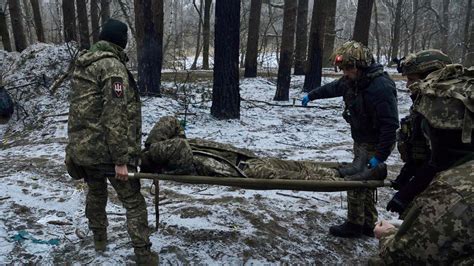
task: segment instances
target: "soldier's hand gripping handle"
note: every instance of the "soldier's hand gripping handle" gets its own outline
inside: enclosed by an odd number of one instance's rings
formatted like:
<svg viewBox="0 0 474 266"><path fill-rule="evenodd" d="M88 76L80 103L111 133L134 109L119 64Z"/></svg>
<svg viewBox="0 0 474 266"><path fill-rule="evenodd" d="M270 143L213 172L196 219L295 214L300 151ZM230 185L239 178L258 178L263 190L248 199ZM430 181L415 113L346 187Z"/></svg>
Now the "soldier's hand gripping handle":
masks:
<svg viewBox="0 0 474 266"><path fill-rule="evenodd" d="M127 181L128 179L128 170L127 165L115 165L115 178L122 181Z"/></svg>

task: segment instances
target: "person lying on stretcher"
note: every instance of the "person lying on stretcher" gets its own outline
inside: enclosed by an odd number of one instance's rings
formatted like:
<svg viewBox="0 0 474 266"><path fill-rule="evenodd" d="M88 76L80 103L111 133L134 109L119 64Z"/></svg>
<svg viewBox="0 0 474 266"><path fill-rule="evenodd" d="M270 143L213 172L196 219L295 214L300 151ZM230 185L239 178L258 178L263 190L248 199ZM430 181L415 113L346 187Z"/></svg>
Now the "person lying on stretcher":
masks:
<svg viewBox="0 0 474 266"><path fill-rule="evenodd" d="M179 121L173 116L164 116L156 123L150 133L145 143L141 158L141 171L151 173L161 173L181 175L189 175L273 179L320 180L334 181L343 178L350 180L383 180L387 175L386 165L382 164L370 170L365 164L368 158L355 158L351 164L327 162L285 160L272 157L258 157L250 150L236 147L231 145L203 139L187 139Z"/></svg>

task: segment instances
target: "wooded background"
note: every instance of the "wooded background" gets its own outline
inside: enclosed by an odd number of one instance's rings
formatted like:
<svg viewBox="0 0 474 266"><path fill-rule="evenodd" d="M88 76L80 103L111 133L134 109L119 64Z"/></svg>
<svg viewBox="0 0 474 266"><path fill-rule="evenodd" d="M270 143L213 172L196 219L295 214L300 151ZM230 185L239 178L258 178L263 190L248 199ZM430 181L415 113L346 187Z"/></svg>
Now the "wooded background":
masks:
<svg viewBox="0 0 474 266"><path fill-rule="evenodd" d="M213 90L214 94L212 114L220 118L238 118L238 86L239 68L244 68L244 77L254 77L273 61L278 62L278 79L275 100L287 100L291 75L305 75L304 92L321 85L321 68L332 66L328 58L335 46L352 39L363 42L371 48L377 61L386 65L395 57L400 57L422 49L435 48L446 52L455 62L470 66L474 63L474 32L472 20L472 0L268 0L52 0L0 0L0 32L3 50L21 52L29 45L39 42L53 43L76 42L85 49L98 40L100 25L110 17L123 21L129 25L129 42L126 50L131 60L130 65L133 70L137 70L140 89L143 93L159 95L161 69L187 70L215 68ZM236 100L218 102L228 96Z"/></svg>

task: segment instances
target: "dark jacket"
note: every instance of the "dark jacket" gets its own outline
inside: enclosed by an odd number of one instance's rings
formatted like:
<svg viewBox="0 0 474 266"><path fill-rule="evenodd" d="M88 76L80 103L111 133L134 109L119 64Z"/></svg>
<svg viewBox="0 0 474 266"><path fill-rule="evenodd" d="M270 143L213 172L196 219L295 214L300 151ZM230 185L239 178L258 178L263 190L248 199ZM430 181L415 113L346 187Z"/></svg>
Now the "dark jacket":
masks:
<svg viewBox="0 0 474 266"><path fill-rule="evenodd" d="M399 125L398 118L397 97L396 86L380 64L374 64L365 70L361 78L356 81L351 81L344 77L313 90L308 95L309 99L311 100L343 96L345 104L344 117L351 126L351 135L355 142L360 143L368 143L376 145L376 151L375 156L380 160L385 161L390 154L396 141L396 131Z"/></svg>

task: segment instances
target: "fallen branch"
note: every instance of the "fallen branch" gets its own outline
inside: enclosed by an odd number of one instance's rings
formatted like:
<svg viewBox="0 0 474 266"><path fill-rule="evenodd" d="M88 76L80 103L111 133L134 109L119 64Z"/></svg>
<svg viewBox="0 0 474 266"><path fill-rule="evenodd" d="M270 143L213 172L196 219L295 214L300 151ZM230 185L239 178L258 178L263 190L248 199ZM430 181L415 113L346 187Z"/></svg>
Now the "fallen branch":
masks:
<svg viewBox="0 0 474 266"><path fill-rule="evenodd" d="M68 225L72 225L72 223L63 221L59 221L54 220L46 222L49 224L56 225L62 225L60 226Z"/></svg>
<svg viewBox="0 0 474 266"><path fill-rule="evenodd" d="M277 196L278 195L289 197L300 199L306 200L310 200L309 199L304 197L292 195L279 192L276 192Z"/></svg>
<svg viewBox="0 0 474 266"><path fill-rule="evenodd" d="M5 196L7 197L1 197L0 200L5 200L11 198L10 196Z"/></svg>
<svg viewBox="0 0 474 266"><path fill-rule="evenodd" d="M270 106L283 107L287 107L306 108L316 108L325 110L328 109L336 109L340 107L341 106L305 106L293 104L277 104L265 101L258 100L254 100L246 99L241 97L241 100L244 101L249 102L253 102L262 103Z"/></svg>

